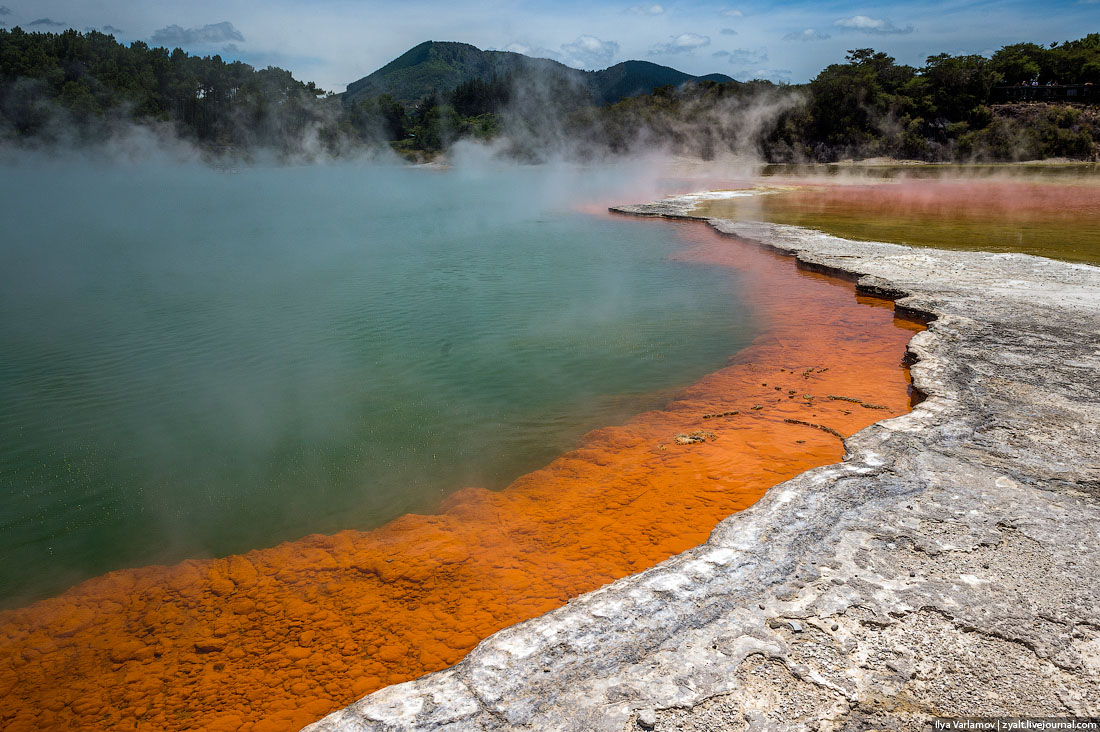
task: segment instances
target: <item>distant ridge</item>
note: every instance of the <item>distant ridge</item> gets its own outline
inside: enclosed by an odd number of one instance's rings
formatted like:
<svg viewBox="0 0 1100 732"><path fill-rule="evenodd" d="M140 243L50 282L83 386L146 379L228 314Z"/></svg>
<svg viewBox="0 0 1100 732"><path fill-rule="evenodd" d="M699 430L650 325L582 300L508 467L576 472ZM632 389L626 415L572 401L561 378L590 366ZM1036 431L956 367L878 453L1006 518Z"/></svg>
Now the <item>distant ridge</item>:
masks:
<svg viewBox="0 0 1100 732"><path fill-rule="evenodd" d="M703 81L728 82L735 81L731 77L721 74L709 74L705 76L693 76L669 67L645 61L629 60L596 72L581 72L593 74L599 88L600 102L612 103L623 98L650 93L657 87L668 85L679 86L685 83Z"/></svg>
<svg viewBox="0 0 1100 732"><path fill-rule="evenodd" d="M536 75L545 78L566 80L588 88L597 102L607 104L628 97L652 92L654 88L670 84L678 86L687 82L707 81L728 82L735 81L722 73L697 77L666 66L644 61L626 61L599 71L582 71L550 59L536 58L513 52L501 51L483 51L469 44L456 42L427 41L416 46L371 74L348 85L344 98L347 103L383 94L389 94L402 103L412 103L431 93L447 93L461 84L477 79L487 81L494 77Z"/></svg>

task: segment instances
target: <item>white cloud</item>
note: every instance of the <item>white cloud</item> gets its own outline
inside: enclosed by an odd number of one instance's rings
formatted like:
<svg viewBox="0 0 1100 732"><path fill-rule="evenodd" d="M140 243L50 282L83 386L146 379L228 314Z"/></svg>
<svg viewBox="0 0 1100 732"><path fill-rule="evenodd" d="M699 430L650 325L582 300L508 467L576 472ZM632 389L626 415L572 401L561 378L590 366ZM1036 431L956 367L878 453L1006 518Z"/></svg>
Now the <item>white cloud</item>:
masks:
<svg viewBox="0 0 1100 732"><path fill-rule="evenodd" d="M731 54L729 51L721 50L711 53L712 57L727 57Z"/></svg>
<svg viewBox="0 0 1100 732"><path fill-rule="evenodd" d="M864 15L856 15L846 18L842 18L834 21L833 25L839 28L870 34L880 35L912 33L914 29L911 24L900 28L894 25L890 20L875 18Z"/></svg>
<svg viewBox="0 0 1100 732"><path fill-rule="evenodd" d="M549 58L555 60L561 60L561 55L559 52L539 46L533 46L517 42L511 42L500 50L513 52L537 58Z"/></svg>
<svg viewBox="0 0 1100 732"><path fill-rule="evenodd" d="M817 41L829 39L832 36L812 28L808 28L798 32L792 32L783 36L783 40L790 41Z"/></svg>
<svg viewBox="0 0 1100 732"><path fill-rule="evenodd" d="M728 54L729 63L737 68L731 71L733 78L746 79L759 79L786 80L790 79L790 71L784 70L769 69L766 65L769 59L767 48L762 46L755 48L747 48L735 49Z"/></svg>
<svg viewBox="0 0 1100 732"><path fill-rule="evenodd" d="M738 35L737 31L732 28L722 28L719 32L723 35L727 35L731 36Z"/></svg>
<svg viewBox="0 0 1100 732"><path fill-rule="evenodd" d="M733 17L740 18L744 16L744 14L741 10L735 9L726 9L721 12L721 15L725 17Z"/></svg>
<svg viewBox="0 0 1100 732"><path fill-rule="evenodd" d="M244 36L230 22L224 21L214 24L209 24L199 28L183 28L178 25L173 24L155 31L150 38L153 42L170 46L219 44L234 41L245 41Z"/></svg>
<svg viewBox="0 0 1100 732"><path fill-rule="evenodd" d="M549 58L579 68L602 68L611 64L620 48L616 41L605 41L586 33L570 43L563 44L558 51L544 47L518 42L512 42L500 49L538 58Z"/></svg>
<svg viewBox="0 0 1100 732"><path fill-rule="evenodd" d="M561 46L564 63L580 68L600 68L608 66L619 50L619 44L614 41L605 41L590 35L582 35L574 41Z"/></svg>
<svg viewBox="0 0 1100 732"><path fill-rule="evenodd" d="M729 57L730 63L745 66L758 66L766 63L769 59L766 46L752 49L735 49L729 53Z"/></svg>
<svg viewBox="0 0 1100 732"><path fill-rule="evenodd" d="M683 33L673 37L671 41L667 43L659 44L654 45L650 51L650 55L676 54L689 52L710 45L710 39L708 36L692 33Z"/></svg>
<svg viewBox="0 0 1100 732"><path fill-rule="evenodd" d="M641 4L632 6L628 10L628 12L639 15L645 15L654 16L663 14L665 10L663 6L659 4Z"/></svg>

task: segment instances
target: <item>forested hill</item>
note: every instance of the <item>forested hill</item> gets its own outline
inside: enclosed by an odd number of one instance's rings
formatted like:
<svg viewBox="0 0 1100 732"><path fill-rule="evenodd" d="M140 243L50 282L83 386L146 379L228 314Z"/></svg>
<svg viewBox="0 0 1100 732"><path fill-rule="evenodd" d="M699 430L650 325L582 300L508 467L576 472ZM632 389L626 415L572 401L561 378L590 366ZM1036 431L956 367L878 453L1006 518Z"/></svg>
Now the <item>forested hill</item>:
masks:
<svg viewBox="0 0 1100 732"><path fill-rule="evenodd" d="M465 43L427 41L416 46L369 75L349 84L344 96L348 104L387 93L402 104L414 103L427 95L447 94L463 83L474 80L489 81L495 77L522 75L565 78L579 80L581 72L549 59L531 58L518 53L495 51L484 51Z"/></svg>
<svg viewBox="0 0 1100 732"><path fill-rule="evenodd" d="M240 61L226 62L218 56L201 57L136 41L125 47L112 36L97 32L27 33L18 27L0 31L0 137L98 139L107 123L135 121L169 123L186 138L221 147L284 147L308 128L318 128L330 135L336 132L330 120L339 112L339 101L321 99L326 94L312 82L297 81L288 71L274 67L258 70Z"/></svg>
<svg viewBox="0 0 1100 732"><path fill-rule="evenodd" d="M680 87L691 82L707 81L721 83L735 82L731 77L716 73L696 77L669 67L644 61L630 60L592 73L598 91L597 96L603 104L611 104L629 97L650 94L657 88L667 86Z"/></svg>
<svg viewBox="0 0 1100 732"><path fill-rule="evenodd" d="M411 159L433 158L461 139L497 140L504 153L532 161L560 155L586 159L644 149L707 157L734 150L777 162L817 161L884 156L932 161L999 161L1059 157L1100 160L1100 33L1050 46L1022 43L1003 47L990 56L936 54L916 68L873 49L855 49L802 86L688 76L667 67L632 60L598 72L584 72L544 59L482 51L464 44L422 44L340 95L330 94L280 68L255 69L248 64L133 42L126 46L99 32L28 33L17 27L0 31L0 143L44 147L99 142L134 123L191 141L208 154L250 155L263 149L280 156L357 154L365 149L390 149ZM385 77L432 91L405 103L389 93L371 94L369 79ZM512 64L513 74L495 62Z"/></svg>
<svg viewBox="0 0 1100 732"><path fill-rule="evenodd" d="M562 83L585 89L590 93L592 102L600 104L614 103L626 97L651 93L655 88L703 80L730 82L732 78L720 73L697 77L669 67L642 61L627 61L599 71L582 71L550 59L531 57L508 51L483 51L467 43L427 41L416 46L371 74L348 85L344 100L350 104L386 93L402 104L413 104L427 96L448 94L461 85L472 81L490 82L495 78L511 78L521 82Z"/></svg>

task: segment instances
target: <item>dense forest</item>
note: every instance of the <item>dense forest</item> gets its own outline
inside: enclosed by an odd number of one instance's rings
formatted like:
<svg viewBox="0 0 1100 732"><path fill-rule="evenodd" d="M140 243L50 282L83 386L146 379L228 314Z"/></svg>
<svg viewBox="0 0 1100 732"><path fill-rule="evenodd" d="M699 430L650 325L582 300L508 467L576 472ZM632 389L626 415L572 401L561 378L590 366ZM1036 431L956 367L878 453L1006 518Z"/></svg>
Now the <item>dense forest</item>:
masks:
<svg viewBox="0 0 1100 732"><path fill-rule="evenodd" d="M0 31L0 137L44 144L59 142L95 142L120 123L168 124L174 133L212 150L267 148L287 151L307 135L317 136L328 146L336 146L343 109L339 101L311 83L296 81L288 71L271 67L259 70L238 61L227 63L218 56L201 57L136 41L127 46L100 32L27 33L18 28Z"/></svg>
<svg viewBox="0 0 1100 732"><path fill-rule="evenodd" d="M150 46L138 40L127 46L100 32L28 33L16 28L0 31L0 141L41 145L94 142L122 123L159 126L211 153L249 155L261 149L291 155L305 146L334 155L387 147L411 159L432 158L460 139L496 140L507 154L530 160L552 153L587 157L657 148L709 158L727 151L756 154L772 161L821 161L882 156L933 161L958 160L992 161L1059 157L1100 160L1100 109L1090 85L1100 84L1100 33L1048 46L1026 43L1006 46L992 55L933 55L918 69L872 49L856 49L803 85L779 85L766 81L698 81L599 106L586 91L563 80L536 84L522 75L476 78L403 105L387 93L352 100L294 79L287 71ZM1091 105L1063 101L995 103L995 86L1080 85Z"/></svg>

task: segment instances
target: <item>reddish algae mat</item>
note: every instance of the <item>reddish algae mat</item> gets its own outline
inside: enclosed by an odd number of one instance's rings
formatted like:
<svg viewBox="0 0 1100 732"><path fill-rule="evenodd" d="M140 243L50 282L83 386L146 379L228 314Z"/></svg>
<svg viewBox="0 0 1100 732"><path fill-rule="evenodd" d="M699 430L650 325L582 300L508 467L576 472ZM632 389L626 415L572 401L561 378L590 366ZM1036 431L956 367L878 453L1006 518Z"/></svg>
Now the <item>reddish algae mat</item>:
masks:
<svg viewBox="0 0 1100 732"><path fill-rule="evenodd" d="M910 408L907 370L901 365L906 343L921 326L894 319L891 302L856 296L852 284L797 270L793 261L688 222L677 229L688 245L679 257L742 270L746 300L764 326L759 337L724 368L684 390L665 408L587 435L579 447L497 493L471 487L451 496L438 516L406 515L374 531L317 535L239 556L118 571L84 582L60 596L0 614L0 727L9 732L57 730L260 732L296 730L376 689L452 665L490 633L563 605L570 598L649 567L704 540L720 519L754 504L768 488L808 469L842 459L844 436Z"/></svg>

